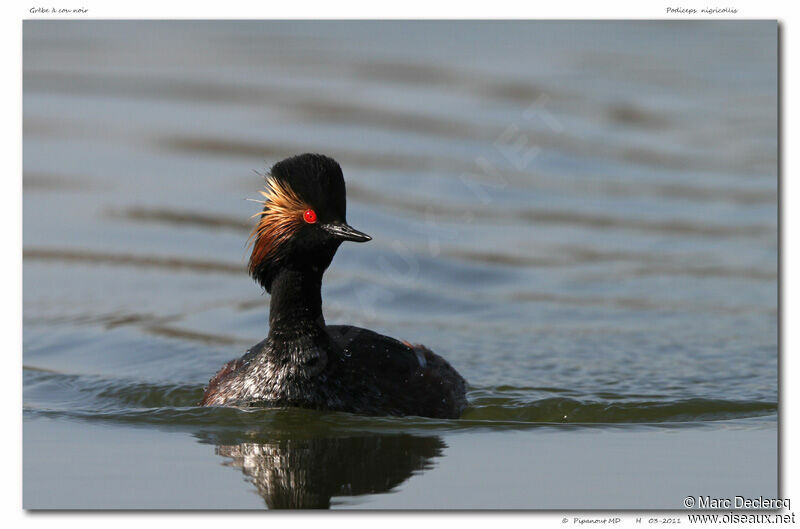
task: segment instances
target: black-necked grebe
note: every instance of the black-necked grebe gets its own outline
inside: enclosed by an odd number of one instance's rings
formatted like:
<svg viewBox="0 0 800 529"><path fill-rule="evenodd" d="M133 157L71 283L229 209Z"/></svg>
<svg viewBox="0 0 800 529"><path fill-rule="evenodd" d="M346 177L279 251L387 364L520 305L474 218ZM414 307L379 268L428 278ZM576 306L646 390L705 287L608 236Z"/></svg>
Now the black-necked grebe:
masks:
<svg viewBox="0 0 800 529"><path fill-rule="evenodd" d="M271 294L268 336L249 350L244 356L227 364L211 379L200 404L204 406L247 406L294 407L342 411L371 415L412 415L441 418L458 418L466 405L465 381L449 363L424 346L408 344L363 328L326 324L322 314L321 287L322 276L342 241L366 242L372 238L346 224L346 196L344 179L339 164L329 157L316 154L302 154L279 162L272 167L266 181L264 207L251 236L253 246L249 264L249 274Z"/></svg>

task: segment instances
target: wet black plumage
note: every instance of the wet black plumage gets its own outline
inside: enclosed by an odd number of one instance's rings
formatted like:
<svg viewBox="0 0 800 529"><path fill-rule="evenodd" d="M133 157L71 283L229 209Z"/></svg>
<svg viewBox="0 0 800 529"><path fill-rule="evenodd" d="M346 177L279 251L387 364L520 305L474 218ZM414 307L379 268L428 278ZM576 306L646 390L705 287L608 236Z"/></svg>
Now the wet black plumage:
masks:
<svg viewBox="0 0 800 529"><path fill-rule="evenodd" d="M369 330L350 326L326 325L321 308L321 278L343 240L365 242L371 238L347 225L345 186L341 168L332 158L316 154L305 154L283 160L273 166L267 179L264 208L252 236L253 248L249 267L252 277L270 293L270 329L266 339L252 347L242 358L229 362L209 381L201 406L286 406L343 411L371 415L413 415L444 418L458 418L466 405L465 381L449 363L425 347L402 342Z"/></svg>

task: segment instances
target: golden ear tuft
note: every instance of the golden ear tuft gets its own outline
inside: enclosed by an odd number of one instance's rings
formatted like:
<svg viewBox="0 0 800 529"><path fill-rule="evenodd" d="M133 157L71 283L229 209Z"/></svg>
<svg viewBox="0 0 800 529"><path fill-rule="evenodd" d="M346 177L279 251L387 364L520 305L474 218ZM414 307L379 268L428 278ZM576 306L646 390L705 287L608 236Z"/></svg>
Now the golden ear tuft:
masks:
<svg viewBox="0 0 800 529"><path fill-rule="evenodd" d="M303 214L310 206L303 201L288 185L270 176L266 181L265 189L259 192L264 197L264 201L257 201L264 205L264 210L252 216L261 216L251 233L247 243L253 247L249 263L249 270L252 275L258 265L269 259L273 258L278 248L290 238L303 223Z"/></svg>

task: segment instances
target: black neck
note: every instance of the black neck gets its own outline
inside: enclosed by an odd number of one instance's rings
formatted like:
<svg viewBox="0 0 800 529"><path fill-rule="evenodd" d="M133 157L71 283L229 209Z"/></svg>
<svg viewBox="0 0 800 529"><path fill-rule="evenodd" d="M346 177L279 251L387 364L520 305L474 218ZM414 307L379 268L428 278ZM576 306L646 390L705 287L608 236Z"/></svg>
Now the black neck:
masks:
<svg viewBox="0 0 800 529"><path fill-rule="evenodd" d="M271 284L271 293L269 323L270 324L269 337L302 333L312 332L325 326L321 304L321 282L323 269L307 268L284 268L278 271Z"/></svg>

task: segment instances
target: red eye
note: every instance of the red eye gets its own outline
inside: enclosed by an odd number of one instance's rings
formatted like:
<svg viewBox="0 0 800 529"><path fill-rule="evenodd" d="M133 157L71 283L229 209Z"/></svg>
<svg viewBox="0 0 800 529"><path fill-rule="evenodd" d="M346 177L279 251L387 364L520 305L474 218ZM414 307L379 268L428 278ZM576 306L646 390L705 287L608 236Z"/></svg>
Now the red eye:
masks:
<svg viewBox="0 0 800 529"><path fill-rule="evenodd" d="M313 209L309 209L304 212L303 217L306 223L313 224L317 222L317 216L314 210Z"/></svg>

